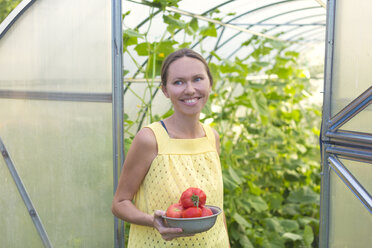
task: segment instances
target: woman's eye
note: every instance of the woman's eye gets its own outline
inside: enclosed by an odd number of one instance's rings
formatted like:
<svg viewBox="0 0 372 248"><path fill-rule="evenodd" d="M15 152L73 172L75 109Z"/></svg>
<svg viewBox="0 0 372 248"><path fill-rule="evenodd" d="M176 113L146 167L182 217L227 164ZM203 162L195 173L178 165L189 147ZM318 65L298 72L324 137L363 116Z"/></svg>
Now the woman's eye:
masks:
<svg viewBox="0 0 372 248"><path fill-rule="evenodd" d="M198 77L194 79L196 80L194 81L198 82L202 80L202 78L200 77Z"/></svg>
<svg viewBox="0 0 372 248"><path fill-rule="evenodd" d="M174 84L177 85L181 85L182 83L182 81L175 81Z"/></svg>

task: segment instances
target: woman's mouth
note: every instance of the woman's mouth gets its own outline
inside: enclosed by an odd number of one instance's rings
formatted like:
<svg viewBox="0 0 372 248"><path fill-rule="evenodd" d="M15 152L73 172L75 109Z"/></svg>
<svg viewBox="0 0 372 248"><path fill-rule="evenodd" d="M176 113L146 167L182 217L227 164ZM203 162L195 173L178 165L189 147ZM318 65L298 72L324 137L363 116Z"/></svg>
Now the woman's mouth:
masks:
<svg viewBox="0 0 372 248"><path fill-rule="evenodd" d="M202 97L195 97L193 98L180 100L183 102L187 105L191 106L197 103L197 101Z"/></svg>

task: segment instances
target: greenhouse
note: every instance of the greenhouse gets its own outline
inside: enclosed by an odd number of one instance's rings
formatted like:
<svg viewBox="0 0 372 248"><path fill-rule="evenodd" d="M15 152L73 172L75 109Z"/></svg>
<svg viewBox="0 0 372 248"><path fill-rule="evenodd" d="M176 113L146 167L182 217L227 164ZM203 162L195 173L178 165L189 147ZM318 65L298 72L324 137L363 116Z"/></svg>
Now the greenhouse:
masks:
<svg viewBox="0 0 372 248"><path fill-rule="evenodd" d="M0 0L0 247L8 248L29 247L146 247L127 244L134 225L117 217L113 209L113 198L120 185L126 185L121 177L130 147L135 144L134 137L149 125L174 116L176 109L164 86L161 76L163 62L170 54L183 48L192 49L205 59L211 75L209 97L201 111L199 120L203 127L213 127L218 136L223 202L219 207L223 210L211 230L188 237L176 238L159 245L144 234L143 241L149 247L218 247L204 240L220 223L224 223L230 247L278 248L282 247L367 248L372 242L372 82L368 73L372 65L371 1L357 0L136 0ZM181 240L199 240L198 244Z"/></svg>

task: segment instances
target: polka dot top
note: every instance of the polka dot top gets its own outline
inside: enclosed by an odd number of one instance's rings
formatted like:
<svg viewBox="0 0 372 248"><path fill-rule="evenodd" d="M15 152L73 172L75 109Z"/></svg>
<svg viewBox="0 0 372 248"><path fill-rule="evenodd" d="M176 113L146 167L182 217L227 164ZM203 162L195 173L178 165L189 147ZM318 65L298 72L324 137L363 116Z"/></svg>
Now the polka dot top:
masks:
<svg viewBox="0 0 372 248"><path fill-rule="evenodd" d="M152 215L155 210L162 210L166 211L169 205L178 202L183 191L190 187L199 187L207 194L206 205L214 205L223 209L223 186L221 168L218 154L216 150L215 136L210 126L203 125L206 136L201 138L191 139L173 139L169 137L164 127L158 122L146 126L154 132L157 141L158 149L158 155L153 161L149 170L144 180L134 198L134 203L139 210ZM216 224L208 231L189 237L176 238L170 241L164 241L156 229L150 227L132 224L130 228L128 247L131 248L187 247L200 248L225 248L229 247L227 232L223 220L223 213L217 217Z"/></svg>

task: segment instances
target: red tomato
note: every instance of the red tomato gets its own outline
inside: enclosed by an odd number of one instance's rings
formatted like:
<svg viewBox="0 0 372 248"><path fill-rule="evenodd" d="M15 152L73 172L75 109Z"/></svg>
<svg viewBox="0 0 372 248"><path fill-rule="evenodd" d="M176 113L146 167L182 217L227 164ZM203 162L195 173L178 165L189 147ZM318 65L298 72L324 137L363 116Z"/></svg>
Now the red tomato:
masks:
<svg viewBox="0 0 372 248"><path fill-rule="evenodd" d="M201 217L202 213L202 212L201 208L197 207L190 207L186 209L185 209L182 214L182 217L185 218L192 218Z"/></svg>
<svg viewBox="0 0 372 248"><path fill-rule="evenodd" d="M201 215L202 217L206 216L210 216L214 214L213 213L211 209L205 206L203 206L201 207L202 211L202 215Z"/></svg>
<svg viewBox="0 0 372 248"><path fill-rule="evenodd" d="M175 218L182 218L182 213L184 209L183 210L182 204L178 203L177 203L170 205L167 210L166 212L166 216L168 217Z"/></svg>
<svg viewBox="0 0 372 248"><path fill-rule="evenodd" d="M196 206L194 207L199 207L205 204L206 200L206 195L202 189L196 188L191 187L184 191L181 196L180 201L185 209L191 207Z"/></svg>

